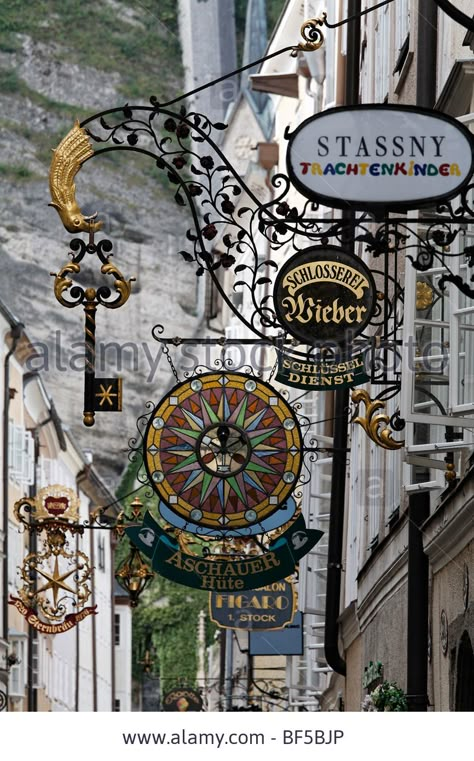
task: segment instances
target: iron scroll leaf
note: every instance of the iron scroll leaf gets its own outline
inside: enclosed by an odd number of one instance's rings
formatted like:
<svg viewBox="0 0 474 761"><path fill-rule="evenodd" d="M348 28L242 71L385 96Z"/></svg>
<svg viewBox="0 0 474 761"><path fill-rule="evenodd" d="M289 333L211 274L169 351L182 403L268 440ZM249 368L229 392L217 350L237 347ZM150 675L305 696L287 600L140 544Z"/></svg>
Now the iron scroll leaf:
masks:
<svg viewBox="0 0 474 761"><path fill-rule="evenodd" d="M161 528L151 514L146 512L142 526L135 526L124 529L127 536L140 551L152 560L153 569L162 576L185 586L208 590L229 591L253 589L262 587L290 576L294 571L299 560L311 550L323 536L323 532L307 528L302 514L276 541L270 543L268 550L259 557L233 559L229 557L216 559L200 558L181 551L179 544Z"/></svg>

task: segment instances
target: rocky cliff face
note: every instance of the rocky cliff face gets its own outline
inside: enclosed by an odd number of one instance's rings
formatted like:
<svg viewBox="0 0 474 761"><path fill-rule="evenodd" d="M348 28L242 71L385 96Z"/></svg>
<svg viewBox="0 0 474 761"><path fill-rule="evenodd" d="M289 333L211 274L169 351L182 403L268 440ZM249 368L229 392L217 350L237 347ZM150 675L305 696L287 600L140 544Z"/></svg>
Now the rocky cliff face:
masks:
<svg viewBox="0 0 474 761"><path fill-rule="evenodd" d="M127 305L116 311L98 308L97 325L98 356L97 376L124 376L124 413L97 414L95 427L89 430L82 425L83 393L82 339L84 322L82 308L65 309L54 299L52 273L68 261L70 235L65 231L55 210L49 207L48 173L51 153L76 119L127 103L146 103L149 95L173 95L180 90L180 56L173 2L166 2L133 5L113 0L75 4L50 1L30 3L11 2L0 8L0 263L0 296L23 323L38 353L30 368L44 371L46 382L61 417L82 447L93 451L96 464L114 481L126 465L127 439L134 434L136 417L143 412L146 400L157 401L174 381L168 363L150 334L153 324L163 323L167 335L193 335L199 324L197 285L193 267L186 267L178 253L189 221L184 210L176 206L166 180L150 160L130 154L106 154L87 163L76 178L78 202L85 213L97 210L105 225L98 237L107 237L114 243L114 262L126 277L138 277ZM97 285L98 260L89 256L80 278L83 285Z"/></svg>

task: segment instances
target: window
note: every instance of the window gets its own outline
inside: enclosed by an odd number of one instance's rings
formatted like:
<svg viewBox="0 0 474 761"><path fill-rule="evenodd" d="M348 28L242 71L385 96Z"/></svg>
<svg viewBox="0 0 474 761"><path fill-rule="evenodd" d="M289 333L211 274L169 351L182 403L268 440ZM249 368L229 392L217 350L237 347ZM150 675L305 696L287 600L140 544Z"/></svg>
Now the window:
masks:
<svg viewBox="0 0 474 761"><path fill-rule="evenodd" d="M17 586L18 576L18 567L22 565L25 554L24 541L24 534L20 532L18 524L9 521L8 526L8 582L10 592L14 592Z"/></svg>
<svg viewBox="0 0 474 761"><path fill-rule="evenodd" d="M380 447L370 442L370 455L367 482L368 514L368 549L371 550L377 546L379 540L380 524L380 511L382 506L383 496L384 473L382 467L382 459L383 453Z"/></svg>
<svg viewBox="0 0 474 761"><path fill-rule="evenodd" d="M105 540L103 537L99 537L98 542L98 566L99 570L104 571L106 567L105 558Z"/></svg>
<svg viewBox="0 0 474 761"><path fill-rule="evenodd" d="M385 481L384 490L385 514L385 526L392 526L395 522L399 513L401 494L401 451L393 451L383 452ZM398 394L387 401L386 408L386 412L390 419L398 410L400 399ZM395 434L394 438L401 438Z"/></svg>
<svg viewBox="0 0 474 761"><path fill-rule="evenodd" d="M27 661L26 654L26 634L13 634L9 633L9 637L10 649L9 656L13 661L10 667L9 674L9 697L14 698L20 698L24 697L25 690Z"/></svg>
<svg viewBox="0 0 474 761"><path fill-rule="evenodd" d="M76 486L75 478L68 468L59 460L42 457L40 456L39 460L38 477L38 484L39 488L53 484L59 484L75 490Z"/></svg>
<svg viewBox="0 0 474 761"><path fill-rule="evenodd" d="M115 613L114 618L114 642L115 646L120 646L120 614Z"/></svg>
<svg viewBox="0 0 474 761"><path fill-rule="evenodd" d="M440 287L440 279L447 273L442 263L436 261L430 270L416 273L410 266L407 271L405 304L408 309L405 313L406 318L405 341L405 383L409 397L405 417L415 423L431 425L437 428L454 427L472 427L474 423L474 374L469 359L474 348L474 304L453 284L447 281L445 289ZM468 269L462 257L451 256L456 251L449 251L448 263L455 275L460 275L465 281L469 281ZM460 232L456 242L462 252L474 243L474 233Z"/></svg>
<svg viewBox="0 0 474 761"><path fill-rule="evenodd" d="M325 43L320 52L325 56L325 79L324 83L325 93L325 108L336 105L335 76L335 44L336 36L332 34L326 35Z"/></svg>
<svg viewBox="0 0 474 761"><path fill-rule="evenodd" d="M398 0L394 7L395 7L396 18L395 19L395 45L397 53L401 53L400 52L406 43L409 34L410 18L409 0Z"/></svg>
<svg viewBox="0 0 474 761"><path fill-rule="evenodd" d="M375 90L375 102L384 102L388 95L389 87L389 54L390 50L389 39L389 10L390 6L386 5L378 11L377 19L375 29L375 51L374 68Z"/></svg>
<svg viewBox="0 0 474 761"><path fill-rule="evenodd" d="M347 53L347 25L343 25L341 29L341 54L345 56ZM348 0L342 0L341 16L341 20L343 19L347 19L349 14L348 9Z"/></svg>
<svg viewBox="0 0 474 761"><path fill-rule="evenodd" d="M40 679L39 670L40 666L39 647L39 640L35 638L32 642L32 680L33 688L37 689L40 688Z"/></svg>
<svg viewBox="0 0 474 761"><path fill-rule="evenodd" d="M473 365L474 349L474 301L457 289L453 312L452 329L452 340L458 351L459 361L453 363L452 370L453 391L452 410L454 414L472 412L474 407L474 369ZM462 235L464 250L472 250L474 246L474 229L469 236L466 231ZM466 263L462 262L459 268L459 273L464 282L469 282L471 273Z"/></svg>
<svg viewBox="0 0 474 761"><path fill-rule="evenodd" d="M22 426L16 425L13 421L9 421L9 454L8 458L9 472L9 476L11 480L23 487L34 484L34 440L32 434Z"/></svg>
<svg viewBox="0 0 474 761"><path fill-rule="evenodd" d="M437 245L438 256L434 257L430 269L421 272L407 266L405 282L405 322L403 346L402 403L401 415L407 422L405 433L406 463L412 466L409 483L413 488L438 491L445 488L446 453L451 453L457 474L462 476L474 444L474 380L472 362L472 352L474 348L474 303L451 282L441 280L448 273L445 263L455 276L460 276L464 282L470 282L465 256L456 256L458 252L468 252L474 241L474 231L470 225L443 247ZM417 233L423 237L428 227L419 224ZM437 495L433 494L433 505Z"/></svg>

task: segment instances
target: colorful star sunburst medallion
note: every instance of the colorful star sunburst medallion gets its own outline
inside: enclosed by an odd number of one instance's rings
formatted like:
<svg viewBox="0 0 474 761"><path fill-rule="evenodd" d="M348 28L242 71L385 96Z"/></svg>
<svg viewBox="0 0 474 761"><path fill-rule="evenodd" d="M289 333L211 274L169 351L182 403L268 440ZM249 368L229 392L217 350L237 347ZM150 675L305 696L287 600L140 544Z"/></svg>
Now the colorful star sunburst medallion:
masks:
<svg viewBox="0 0 474 761"><path fill-rule="evenodd" d="M162 500L177 514L189 521L204 526L228 530L252 525L275 512L293 490L298 479L301 466L301 434L295 413L273 387L248 375L224 372L202 374L177 385L158 405L153 412L145 434L144 459L150 481Z"/></svg>

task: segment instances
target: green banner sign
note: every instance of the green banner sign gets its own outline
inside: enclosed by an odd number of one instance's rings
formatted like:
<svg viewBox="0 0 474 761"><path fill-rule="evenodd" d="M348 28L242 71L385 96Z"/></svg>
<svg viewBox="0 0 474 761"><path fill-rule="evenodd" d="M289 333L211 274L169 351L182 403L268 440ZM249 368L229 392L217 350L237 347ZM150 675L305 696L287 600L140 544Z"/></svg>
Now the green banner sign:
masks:
<svg viewBox="0 0 474 761"><path fill-rule="evenodd" d="M152 566L155 571L164 577L186 586L209 591L239 591L263 587L285 578L293 573L299 560L311 550L322 537L323 532L306 528L304 519L301 514L287 531L270 545L268 551L256 557L233 559L226 557L220 559L196 556L182 551L177 542L164 531L148 511L141 526L128 527L125 531L128 537L137 548L152 560Z"/></svg>
<svg viewBox="0 0 474 761"><path fill-rule="evenodd" d="M370 378L365 371L363 355L359 354L348 359L337 362L306 362L289 354L281 353L279 357L278 371L274 379L285 385L303 389L310 389L331 391L340 388L356 386L368 382Z"/></svg>

